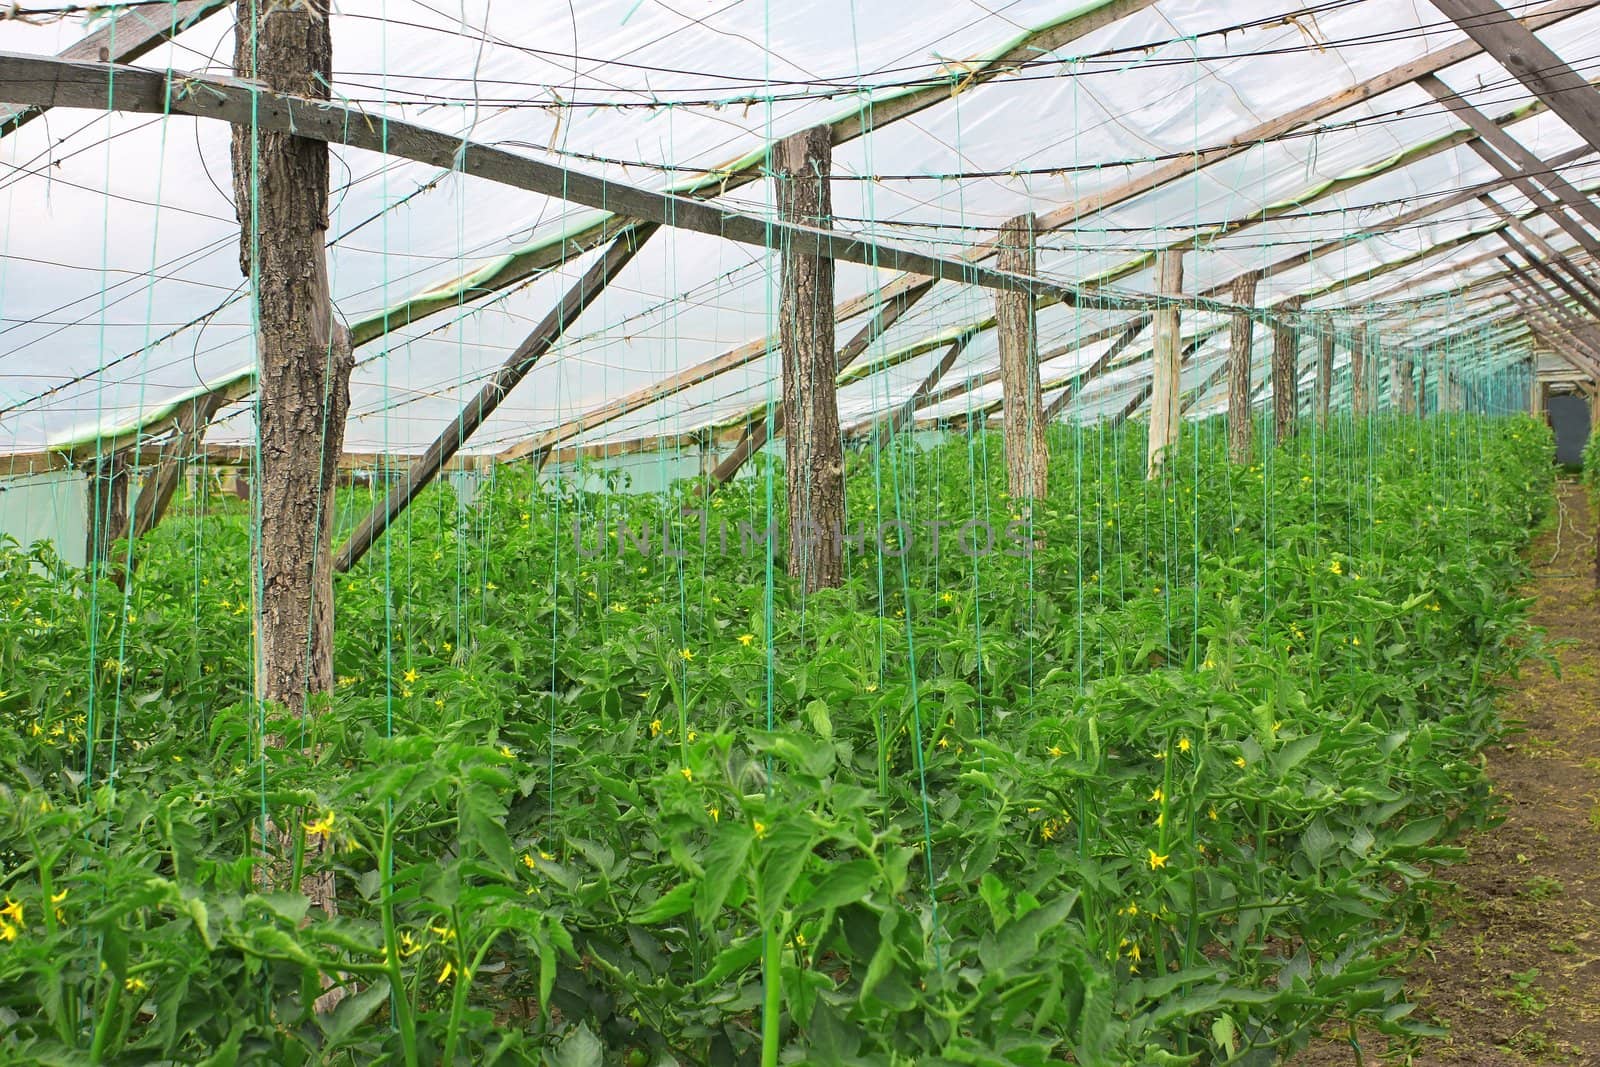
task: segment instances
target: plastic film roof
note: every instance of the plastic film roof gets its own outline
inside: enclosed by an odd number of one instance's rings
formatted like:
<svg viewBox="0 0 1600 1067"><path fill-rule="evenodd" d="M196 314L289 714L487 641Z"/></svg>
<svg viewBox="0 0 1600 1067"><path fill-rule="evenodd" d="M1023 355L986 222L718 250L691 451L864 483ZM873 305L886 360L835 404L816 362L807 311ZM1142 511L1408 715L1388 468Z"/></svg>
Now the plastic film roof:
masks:
<svg viewBox="0 0 1600 1067"><path fill-rule="evenodd" d="M704 172L761 160L771 139L850 115L868 131L834 149L833 225L891 243L959 256L1021 211L1047 219L1316 101L1466 39L1428 3L1385 0L1160 0L1156 3L942 0L902 3L609 0L573 5L474 0L344 0L334 13L335 97L350 105L651 189L687 188ZM57 109L0 139L0 454L31 452L141 425L185 398L248 374L254 359L249 300L239 266L226 128L216 121ZM1040 275L1150 293L1156 249L1185 246L1185 292L1220 296L1239 273L1260 270L1259 305L1300 298L1342 328L1363 322L1386 344L1407 345L1507 308L1492 295L1498 217L1475 197L1392 228L1394 219L1499 176L1465 141L1464 124L1410 83L1319 118L1040 233ZM604 213L456 173L334 145L329 255L335 304L348 322L374 327L388 310L431 290L436 309L358 347L346 448L352 452L420 452L598 254L572 245ZM667 228L651 239L470 441L468 451L492 453L541 436L621 397L775 333L777 252ZM942 281L863 353L839 391L842 424L860 424L906 400L941 359L948 341L992 315L993 293ZM570 446L678 436L735 421L776 396L776 343L698 383L559 441ZM1584 142L1486 55L1445 67L1439 76L1543 159L1576 154ZM1038 314L1045 388L1088 368L1134 315L1053 305ZM142 67L228 74L234 29L224 9L136 61ZM999 400L995 336L981 330L940 383L973 387L919 411L918 418L968 414ZM1148 330L1063 412L1074 420L1116 416L1148 377ZM985 60L1114 6L1130 13L990 81L969 78ZM1539 36L1587 77L1600 50L1600 7L1568 0L1573 13ZM892 271L839 263L838 300L865 300L837 329L840 345L865 325ZM36 25L0 20L0 50L53 55L85 33L79 19ZM1226 330L1210 335L1185 367L1192 415L1214 411ZM761 178L720 189L713 201L770 217L773 185ZM207 442L249 444L254 432L248 396L221 413ZM928 108L881 124L892 102L946 75ZM1600 187L1600 161L1580 157L1562 170L1580 188ZM1491 193L1508 211L1529 216L1535 205L1504 183ZM1500 363L1526 358L1530 342L1516 332L1494 350ZM1219 316L1185 312L1185 339L1216 329ZM1539 215L1527 224L1565 251L1575 242ZM521 263L542 257L555 265L500 287Z"/></svg>

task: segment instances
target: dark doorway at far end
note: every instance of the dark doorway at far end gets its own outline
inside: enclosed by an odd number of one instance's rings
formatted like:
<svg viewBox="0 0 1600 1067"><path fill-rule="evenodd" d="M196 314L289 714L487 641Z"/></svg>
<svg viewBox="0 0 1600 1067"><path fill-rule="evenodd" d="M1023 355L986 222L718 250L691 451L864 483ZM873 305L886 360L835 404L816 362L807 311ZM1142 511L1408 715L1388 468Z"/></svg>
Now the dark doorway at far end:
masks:
<svg viewBox="0 0 1600 1067"><path fill-rule="evenodd" d="M1556 446L1556 463L1565 466L1576 466L1581 464L1582 452L1590 434L1590 405L1588 400L1580 395L1568 394L1551 395L1548 400L1548 417L1555 434Z"/></svg>

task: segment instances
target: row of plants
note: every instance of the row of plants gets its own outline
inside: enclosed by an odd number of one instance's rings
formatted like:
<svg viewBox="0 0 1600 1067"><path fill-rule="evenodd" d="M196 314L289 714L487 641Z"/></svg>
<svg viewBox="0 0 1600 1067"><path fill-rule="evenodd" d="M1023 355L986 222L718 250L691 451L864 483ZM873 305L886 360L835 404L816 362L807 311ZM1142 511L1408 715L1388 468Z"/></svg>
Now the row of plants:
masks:
<svg viewBox="0 0 1600 1067"><path fill-rule="evenodd" d="M581 481L502 471L473 499L432 489L359 567L339 580L335 692L301 720L283 721L252 700L250 530L237 503L193 499L147 541L126 592L61 564L46 546L0 554L0 1060L37 1063L1082 1064L1269 1063L1335 1013L1393 1033L1420 1031L1389 968L1405 935L1427 933L1426 888L1460 832L1493 816L1478 749L1496 733L1495 686L1537 647L1526 628L1520 552L1548 500L1550 434L1530 420L1461 417L1335 424L1241 467L1228 464L1218 425L1192 427L1164 481L1145 482L1139 434L1054 428L1050 496L1026 509L1007 498L998 438L980 436L851 456L847 509L873 535L848 546L846 586L804 597L754 542L782 515L781 472L766 467L704 501L688 485L650 497L580 490ZM266 819L294 831L269 889L259 874ZM332 869L338 916L310 907L302 879ZM988 553L932 530L979 532L981 522L1003 539ZM311 1009L330 982L345 994L331 1013Z"/></svg>

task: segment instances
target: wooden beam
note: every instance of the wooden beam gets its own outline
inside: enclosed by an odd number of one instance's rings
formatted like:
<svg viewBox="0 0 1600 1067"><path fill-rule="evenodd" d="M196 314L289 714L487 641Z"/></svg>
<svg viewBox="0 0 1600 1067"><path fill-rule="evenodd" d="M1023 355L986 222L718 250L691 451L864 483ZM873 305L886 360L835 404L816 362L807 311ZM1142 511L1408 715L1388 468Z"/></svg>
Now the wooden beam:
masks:
<svg viewBox="0 0 1600 1067"><path fill-rule="evenodd" d="M1547 279L1570 298L1591 317L1584 325L1586 334L1594 330L1594 320L1600 317L1600 303L1593 297L1577 288L1551 264L1530 251L1508 233L1502 231L1499 235L1510 250L1522 257L1534 270Z"/></svg>
<svg viewBox="0 0 1600 1067"><path fill-rule="evenodd" d="M843 584L844 471L836 389L837 374L834 335L834 263L819 253L823 238L808 235L831 226L831 143L827 127L817 127L786 138L774 157L778 215L790 224L807 227L805 236L783 246L779 311L782 346L782 394L785 417L785 483L788 507L788 572L807 593Z"/></svg>
<svg viewBox="0 0 1600 1067"><path fill-rule="evenodd" d="M1137 317L1125 327L1112 344L1088 367L1070 377L1066 382L1061 384L1058 393L1045 408L1042 417L1046 425L1058 418L1082 387L1102 375L1112 364L1138 337L1153 320L1153 315L1144 314Z"/></svg>
<svg viewBox="0 0 1600 1067"><path fill-rule="evenodd" d="M1536 331L1565 338L1575 351L1580 353L1587 367L1600 366L1600 348L1592 337L1582 330L1581 325L1572 318L1566 308L1556 301L1544 290L1525 275L1519 274L1515 279L1520 295L1514 293L1512 298Z"/></svg>
<svg viewBox="0 0 1600 1067"><path fill-rule="evenodd" d="M1436 7L1574 130L1592 147L1600 152L1600 94L1534 34L1534 27L1518 21L1493 0L1433 0Z"/></svg>
<svg viewBox="0 0 1600 1067"><path fill-rule="evenodd" d="M910 89L891 89L881 98L854 98L849 107L828 123L835 147L948 101L954 91L967 95L977 87L1014 72L1020 67L1152 6L1156 0L1109 0L1078 8L1076 12L1016 37L1006 49L974 64L960 64L959 76ZM475 271L470 277L470 288L459 283L435 286L371 322L372 337L456 304L461 300L492 295L603 243L631 221L615 213L560 237L512 252L487 272ZM673 184L672 193L703 200L724 195L765 177L771 152L776 148L776 139L723 164ZM843 303L835 316L842 321L868 310L879 297L871 294ZM882 290L882 299L889 299L898 280ZM776 347L776 341L757 345L760 352ZM365 324L356 325L358 340Z"/></svg>
<svg viewBox="0 0 1600 1067"><path fill-rule="evenodd" d="M1051 232L1116 206L1172 182L1191 179L1197 169L1233 157L1426 75L1480 54L1481 48L1470 40L1428 54L1240 132L1226 144L1178 156L1113 188L1085 198L1038 218L1038 232ZM755 359L773 347L770 339L762 338L690 368L657 385L650 386L570 420L540 435L535 441L522 442L505 451L504 459L515 459L564 442L649 403L653 403ZM835 308L836 317L844 320L867 311L875 299L889 300L921 280L910 275L895 279L877 291L847 300ZM1552 25L1594 7L1600 0L1551 0L1527 18L1530 26ZM976 262L994 254L998 244L993 238L966 251L961 257ZM1305 263L1361 237L1332 241L1307 257ZM1439 211L1471 198L1463 193L1460 200L1437 207ZM1405 225L1414 219L1408 214L1393 225ZM1226 286L1209 289L1205 295L1215 295Z"/></svg>
<svg viewBox="0 0 1600 1067"><path fill-rule="evenodd" d="M1230 460L1236 464L1248 464L1253 454L1252 430L1253 420L1250 404L1254 321L1251 316L1235 313L1230 324L1230 346L1228 358L1228 411L1227 418ZM1254 305L1260 272L1248 271L1235 278L1232 284L1232 301L1240 305Z"/></svg>
<svg viewBox="0 0 1600 1067"><path fill-rule="evenodd" d="M589 306L657 229L654 223L639 223L621 232L606 252L564 293L560 301L537 325L411 467L404 483L391 490L354 530L336 556L335 566L340 572L348 571L368 550L396 518L490 416L515 386L520 383L584 310Z"/></svg>
<svg viewBox="0 0 1600 1067"><path fill-rule="evenodd" d="M1041 228L1047 230L1065 226L1086 216L1124 203L1174 181L1191 180L1198 169L1248 151L1306 125L1338 113L1422 77L1481 54L1483 46L1470 39L1427 54L1242 131L1226 144L1177 156L1117 186L1083 198L1066 207L1041 217ZM1552 0L1529 15L1525 22L1532 28L1543 28L1593 8L1598 0Z"/></svg>
<svg viewBox="0 0 1600 1067"><path fill-rule="evenodd" d="M1435 76L1427 75L1417 83L1450 112L1466 121L1480 138L1472 144L1477 153L1509 179L1514 175L1519 188L1535 183L1547 189L1567 208L1575 212L1591 226L1600 229L1600 208L1563 177L1557 169L1527 149L1511 135ZM1573 236L1592 252L1600 251L1600 243L1579 226ZM1546 212L1556 219L1565 212ZM1546 199L1536 188L1534 195L1542 200Z"/></svg>
<svg viewBox="0 0 1600 1067"><path fill-rule="evenodd" d="M720 462L702 487L702 491L711 491L733 479L750 458L783 429L786 416L782 408L772 413L770 420L763 406L748 410L739 418L746 426L738 444L732 452ZM902 291L879 305L872 317L839 352L835 361L835 375L846 370L931 288L933 283L925 278L919 286Z"/></svg>
<svg viewBox="0 0 1600 1067"><path fill-rule="evenodd" d="M369 150L646 221L766 249L803 242L821 257L991 289L1027 292L1083 308L1154 310L1162 301L1006 273L964 259L928 254L853 234L779 222L677 194L654 191L553 164L386 116L379 118L343 105L269 90L235 78L215 78L175 72L159 73L126 66L67 62L58 59L0 52L0 79L8 95L33 104L153 114L183 114Z"/></svg>
<svg viewBox="0 0 1600 1067"><path fill-rule="evenodd" d="M967 333L959 336L948 347L938 363L928 372L911 395L894 410L888 418L881 423L878 435L880 443L893 438L910 422L923 399L933 391L939 381L947 374L975 334ZM865 425L872 426L878 420L869 420Z"/></svg>
<svg viewBox="0 0 1600 1067"><path fill-rule="evenodd" d="M1585 323L1507 258L1504 262L1515 284L1529 299L1537 310L1534 314L1536 320L1544 321L1548 328L1568 336L1575 347L1585 355L1595 366L1600 367L1600 338L1596 334L1591 323Z"/></svg>
<svg viewBox="0 0 1600 1067"><path fill-rule="evenodd" d="M1153 375L1146 377L1144 384L1109 422L1109 428L1114 428L1126 422L1149 400L1153 398L1155 382ZM1179 371L1205 342L1220 332L1221 326L1200 333L1192 337L1179 353L1178 366Z"/></svg>
<svg viewBox="0 0 1600 1067"><path fill-rule="evenodd" d="M135 506L131 538L136 540L150 533L161 521L192 457L197 454L199 445L211 421L224 405L226 394L211 392L188 402L180 414L172 436L161 446L160 460L142 488Z"/></svg>
<svg viewBox="0 0 1600 1067"><path fill-rule="evenodd" d="M995 314L1001 374L1004 449L1010 495L1020 501L1030 501L1046 497L1048 461L1040 388L1039 359L1034 302L1025 294L1000 293L995 296ZM1035 218L1030 212L1010 219L1001 225L998 266L1011 273L1032 274L1036 271Z"/></svg>
<svg viewBox="0 0 1600 1067"><path fill-rule="evenodd" d="M1523 220L1512 213L1489 196L1485 195L1480 200L1499 217L1507 221L1509 228L1515 231L1543 257L1566 273L1569 279L1587 291L1591 297L1600 297L1600 285L1586 272L1577 268L1573 262ZM1506 233L1501 230L1502 238L1515 245Z"/></svg>
<svg viewBox="0 0 1600 1067"><path fill-rule="evenodd" d="M177 0L157 5L122 9L104 24L58 54L58 58L69 61L129 63L147 54L176 35L219 11L231 6L232 0ZM48 107L0 103L0 139L8 135L44 113Z"/></svg>

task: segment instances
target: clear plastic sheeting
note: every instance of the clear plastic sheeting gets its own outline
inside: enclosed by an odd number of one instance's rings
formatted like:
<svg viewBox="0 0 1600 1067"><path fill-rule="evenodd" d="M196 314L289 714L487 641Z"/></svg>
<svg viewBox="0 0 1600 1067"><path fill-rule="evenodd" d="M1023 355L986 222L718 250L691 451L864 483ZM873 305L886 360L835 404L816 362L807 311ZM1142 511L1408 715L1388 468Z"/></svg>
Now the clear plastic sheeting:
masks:
<svg viewBox="0 0 1600 1067"><path fill-rule="evenodd" d="M1461 138L1464 125L1415 84L1403 84L1257 140L1258 126L1466 39L1428 3L1165 0L1151 4L1017 0L993 9L962 0L920 3L913 19L894 3L719 4L704 12L648 0L611 0L574 6L350 0L334 14L335 99L371 117L389 115L637 186L705 194L731 209L772 217L772 182L729 174L762 161L772 139L843 116L852 122L834 148L834 226L870 238L956 257L991 239L1002 221L1029 210L1042 220L1039 273L1058 282L1104 281L1121 292L1151 293L1156 249L1185 248L1185 292L1226 298L1232 278L1260 270L1259 305L1301 300L1345 324L1370 323L1399 345L1467 315L1505 314L1505 304L1447 297L1501 270L1495 214L1476 198L1396 226L1397 217L1499 177ZM248 294L241 275L225 126L214 121L56 110L0 139L0 454L29 454L138 427L194 391L247 379L254 357ZM591 231L604 212L379 154L334 146L329 262L337 311L361 333L346 446L352 453L417 453L431 441L593 260ZM562 445L599 445L727 428L773 401L777 390L776 251L668 229L652 239L469 442L468 452L498 453L754 342L757 355L560 440ZM841 387L841 422L852 427L902 404L943 357L938 339L981 328L940 384L973 383L970 391L916 411L918 422L979 411L999 399L992 292L943 281L860 354ZM1546 160L1583 143L1488 56L1447 66L1440 77ZM1041 309L1038 340L1046 385L1089 367L1130 314L1055 305ZM136 61L142 66L226 75L231 69L232 17L225 10ZM1148 376L1148 332L1061 413L1078 421L1116 416ZM985 60L1116 6L1127 14L990 80L977 78ZM840 264L837 299L866 308L837 327L840 345L864 327L893 271ZM39 26L0 21L0 50L52 55L86 32L79 19ZM1540 33L1578 67L1600 47L1600 11L1582 10ZM248 398L226 408L207 434L211 445L249 445L255 434ZM1189 365L1183 388L1204 384L1224 331ZM1525 334L1503 341L1481 369L1528 358ZM1509 211L1529 215L1535 205L1504 183L1491 193ZM1580 187L1600 186L1600 167L1590 158L1564 171ZM1562 250L1574 242L1540 218L1529 223ZM1192 399L1191 416L1216 411L1216 387ZM900 118L895 105L921 92L929 105ZM1214 326L1214 316L1185 314L1185 332ZM1189 154L1234 145L1202 166Z"/></svg>

